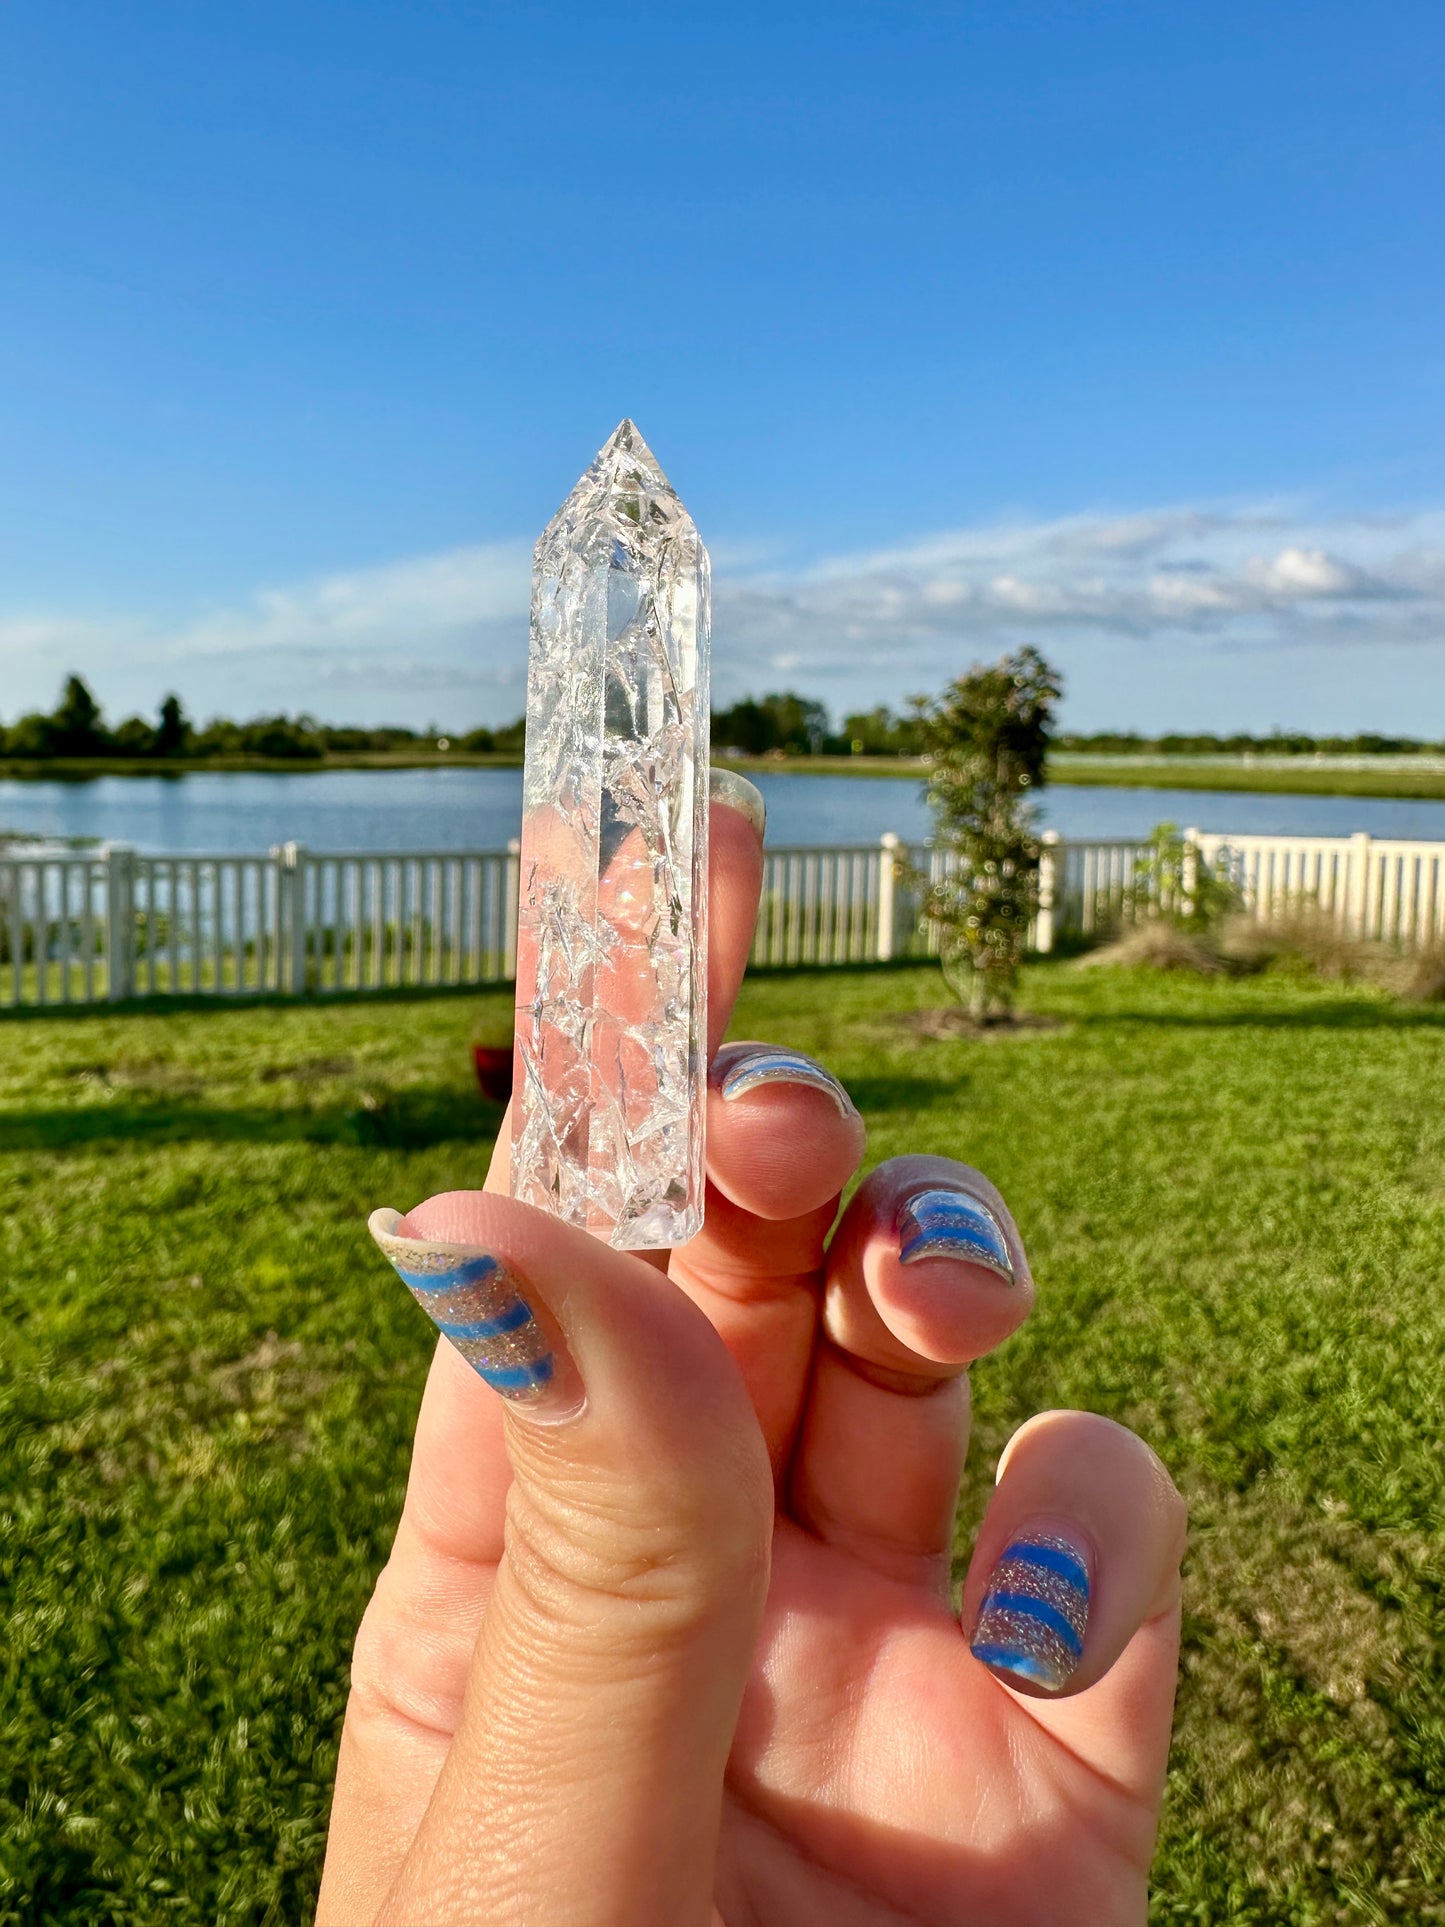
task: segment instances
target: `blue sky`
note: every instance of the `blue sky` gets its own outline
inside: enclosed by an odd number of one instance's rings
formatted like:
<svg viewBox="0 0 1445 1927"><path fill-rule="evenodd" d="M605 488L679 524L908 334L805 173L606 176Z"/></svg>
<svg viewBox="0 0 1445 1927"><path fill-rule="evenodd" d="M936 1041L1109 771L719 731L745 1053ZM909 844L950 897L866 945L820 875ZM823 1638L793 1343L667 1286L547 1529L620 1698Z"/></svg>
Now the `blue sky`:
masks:
<svg viewBox="0 0 1445 1927"><path fill-rule="evenodd" d="M1061 662L1076 727L1386 727L1445 737L1445 20L1438 1L1090 4L473 5L431 0L8 2L0 22L0 717L52 700L62 671L80 667L114 715L178 690L197 714L307 708L333 719L482 722L520 709L530 542L621 415L636 417L714 551L718 698L792 684L843 708L900 698L1027 639Z"/></svg>

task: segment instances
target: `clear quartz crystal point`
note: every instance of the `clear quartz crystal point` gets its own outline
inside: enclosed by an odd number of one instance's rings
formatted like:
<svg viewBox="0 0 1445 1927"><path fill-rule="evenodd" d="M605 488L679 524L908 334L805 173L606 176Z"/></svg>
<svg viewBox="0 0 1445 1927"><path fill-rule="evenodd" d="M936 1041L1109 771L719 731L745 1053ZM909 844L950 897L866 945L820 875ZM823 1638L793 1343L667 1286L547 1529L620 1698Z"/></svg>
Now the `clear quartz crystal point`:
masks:
<svg viewBox="0 0 1445 1927"><path fill-rule="evenodd" d="M709 728L710 561L693 523L633 422L624 420L538 540L534 560L520 875L511 1192L623 1249L667 1247L692 1237L702 1225L706 1039L706 891Z"/></svg>

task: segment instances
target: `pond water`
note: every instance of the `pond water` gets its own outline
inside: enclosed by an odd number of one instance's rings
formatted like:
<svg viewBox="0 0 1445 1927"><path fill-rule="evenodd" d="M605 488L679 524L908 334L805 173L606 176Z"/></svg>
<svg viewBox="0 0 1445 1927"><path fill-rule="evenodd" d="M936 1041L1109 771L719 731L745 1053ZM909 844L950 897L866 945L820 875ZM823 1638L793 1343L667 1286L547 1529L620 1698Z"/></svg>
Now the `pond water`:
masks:
<svg viewBox="0 0 1445 1927"><path fill-rule="evenodd" d="M123 842L148 852L260 852L290 840L317 851L500 848L519 831L521 772L504 769L206 774L98 778L77 782L0 780L0 834ZM1232 833L1343 835L1362 830L1378 836L1445 840L1445 801L1056 786L1044 793L1043 817L1066 838L1099 839L1143 836L1160 821ZM891 829L909 841L926 837L930 820L918 780L777 773L759 778L768 804L770 843L839 844L870 842Z"/></svg>

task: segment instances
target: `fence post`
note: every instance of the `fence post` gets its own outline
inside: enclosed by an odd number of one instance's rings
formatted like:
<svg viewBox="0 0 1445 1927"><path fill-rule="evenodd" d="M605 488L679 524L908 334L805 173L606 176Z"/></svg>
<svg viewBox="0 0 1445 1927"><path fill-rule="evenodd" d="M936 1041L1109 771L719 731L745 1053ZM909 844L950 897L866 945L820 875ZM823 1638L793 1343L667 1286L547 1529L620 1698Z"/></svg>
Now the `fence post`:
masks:
<svg viewBox="0 0 1445 1927"><path fill-rule="evenodd" d="M1199 842L1200 832L1197 827L1188 827L1183 832L1183 848L1181 866L1181 884L1182 902L1179 907L1181 916L1191 919L1195 911L1200 872L1200 853Z"/></svg>
<svg viewBox="0 0 1445 1927"><path fill-rule="evenodd" d="M503 979L510 982L516 978L520 883L520 840L512 837L508 842L503 871Z"/></svg>
<svg viewBox="0 0 1445 1927"><path fill-rule="evenodd" d="M136 930L135 923L135 851L128 846L109 844L103 847L102 856L105 867L105 905L104 936L108 1001L115 1002L132 998L135 993Z"/></svg>
<svg viewBox="0 0 1445 1927"><path fill-rule="evenodd" d="M1041 955L1053 951L1055 936L1055 909L1057 898L1057 849L1060 839L1058 830L1049 829L1042 834L1040 849L1038 903L1035 925L1035 951Z"/></svg>
<svg viewBox="0 0 1445 1927"><path fill-rule="evenodd" d="M1368 936L1367 923L1369 903L1369 878L1371 854L1371 836L1365 832L1356 832L1350 839L1348 892L1350 928L1360 936Z"/></svg>
<svg viewBox="0 0 1445 1927"><path fill-rule="evenodd" d="M879 962L890 962L894 956L896 929L896 865L900 839L896 833L890 831L883 834L880 840L881 849L878 902L878 927L876 957Z"/></svg>
<svg viewBox="0 0 1445 1927"><path fill-rule="evenodd" d="M296 842L288 842L271 852L277 864L278 884L278 988L297 995L304 994L307 987L307 935L305 909L306 850Z"/></svg>

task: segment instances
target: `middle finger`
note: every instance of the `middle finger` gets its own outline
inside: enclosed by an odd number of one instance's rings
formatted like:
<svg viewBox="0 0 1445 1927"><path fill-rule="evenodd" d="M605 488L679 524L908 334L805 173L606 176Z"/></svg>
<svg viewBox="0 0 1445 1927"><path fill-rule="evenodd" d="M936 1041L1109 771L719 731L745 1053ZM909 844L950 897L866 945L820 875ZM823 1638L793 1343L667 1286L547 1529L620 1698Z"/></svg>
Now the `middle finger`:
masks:
<svg viewBox="0 0 1445 1927"><path fill-rule="evenodd" d="M672 1255L671 1275L712 1320L744 1375L778 1476L791 1450L815 1342L825 1244L843 1188L863 1157L865 1134L861 1118L839 1083L812 1059L782 1048L758 1043L732 1043L720 1050L710 1072L708 1100L708 1197L702 1232Z"/></svg>

